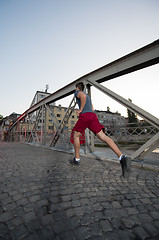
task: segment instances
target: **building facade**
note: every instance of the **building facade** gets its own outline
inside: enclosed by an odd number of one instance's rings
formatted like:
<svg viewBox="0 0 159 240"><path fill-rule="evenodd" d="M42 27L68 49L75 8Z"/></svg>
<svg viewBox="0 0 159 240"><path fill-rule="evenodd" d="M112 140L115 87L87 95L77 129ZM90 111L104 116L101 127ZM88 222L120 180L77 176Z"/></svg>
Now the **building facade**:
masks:
<svg viewBox="0 0 159 240"><path fill-rule="evenodd" d="M56 132L56 128L59 127L63 120L67 110L67 108L60 105L56 106L55 102L49 105L49 109L46 108L43 113L43 120L42 118L42 114L38 116L39 112L39 110L31 115L31 118L26 118L24 122L22 120L21 122L20 129L21 127L21 132L26 132L30 133L34 126L35 121L36 123L36 132L40 135L42 130L44 130L46 134L51 134ZM107 111L103 111L95 110L96 115L97 114L99 121L105 128L105 130L107 134L115 132L118 129L126 126L126 119L118 113L112 113L108 107ZM17 114L13 113L10 116L3 119L3 123L1 126L1 132L5 133L6 132L7 132L9 128L20 115L21 114ZM74 109L63 130L67 132L67 131L70 132L76 123L78 119L78 117L75 111ZM31 107L50 95L47 91L43 92L41 91L37 91L31 103L30 107ZM37 122L37 117L38 117L38 121ZM3 136L5 135L4 133Z"/></svg>
<svg viewBox="0 0 159 240"><path fill-rule="evenodd" d="M111 127L111 129L115 128L124 127L126 126L127 122L124 116L121 116L121 114L117 112L115 113L114 113L110 111L103 111L95 110L96 113L98 117L99 121L103 126L104 124L105 129L110 129Z"/></svg>
<svg viewBox="0 0 159 240"><path fill-rule="evenodd" d="M8 140L8 130L10 127L16 120L16 119L21 115L14 112L13 113L6 117L2 119L0 127L0 138L3 140Z"/></svg>
<svg viewBox="0 0 159 240"><path fill-rule="evenodd" d="M46 123L45 124L45 128L46 132L49 132L56 131L56 126L59 126L61 123L65 115L67 108L60 105L56 106L56 102L53 103L49 105L50 109L50 111L46 110L45 115L46 115L45 118ZM30 107L34 105L43 99L49 96L51 94L47 92L37 91L31 103ZM77 122L77 118L78 119L76 114L74 110L68 122L64 128L64 130L68 130L72 129L76 122ZM41 130L42 126L42 119L40 119L36 130L39 131ZM33 118L36 119L37 114L34 114Z"/></svg>

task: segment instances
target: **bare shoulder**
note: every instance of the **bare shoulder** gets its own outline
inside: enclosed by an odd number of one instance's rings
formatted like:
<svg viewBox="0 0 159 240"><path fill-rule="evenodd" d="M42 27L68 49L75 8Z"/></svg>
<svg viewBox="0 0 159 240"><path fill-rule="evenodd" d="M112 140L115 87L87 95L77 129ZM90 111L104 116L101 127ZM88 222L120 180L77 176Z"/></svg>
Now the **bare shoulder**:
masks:
<svg viewBox="0 0 159 240"><path fill-rule="evenodd" d="M78 91L77 97L79 98L83 97L86 98L86 94L84 92L80 91L79 93Z"/></svg>

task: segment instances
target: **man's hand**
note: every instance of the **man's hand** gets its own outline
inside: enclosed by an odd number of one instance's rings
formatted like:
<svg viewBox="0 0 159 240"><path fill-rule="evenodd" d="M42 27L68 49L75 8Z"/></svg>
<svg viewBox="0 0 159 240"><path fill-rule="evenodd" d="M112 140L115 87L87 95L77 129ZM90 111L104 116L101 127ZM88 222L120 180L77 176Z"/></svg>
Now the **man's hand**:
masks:
<svg viewBox="0 0 159 240"><path fill-rule="evenodd" d="M81 112L81 110L76 110L77 117L78 116L79 116Z"/></svg>

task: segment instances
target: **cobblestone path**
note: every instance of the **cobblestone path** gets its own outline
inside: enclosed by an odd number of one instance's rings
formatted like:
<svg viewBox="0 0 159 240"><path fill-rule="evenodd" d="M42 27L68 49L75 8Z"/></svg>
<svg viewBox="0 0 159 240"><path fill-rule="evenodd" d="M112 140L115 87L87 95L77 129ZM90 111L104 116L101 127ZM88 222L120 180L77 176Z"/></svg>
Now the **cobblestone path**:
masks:
<svg viewBox="0 0 159 240"><path fill-rule="evenodd" d="M82 157L80 166L72 166L68 161L73 157L65 153L18 143L6 143L0 142L0 239L46 240L130 240L151 239L155 240L159 239L159 173L150 171L133 168L131 176L128 181L121 178L121 171L119 163L98 160L91 158Z"/></svg>

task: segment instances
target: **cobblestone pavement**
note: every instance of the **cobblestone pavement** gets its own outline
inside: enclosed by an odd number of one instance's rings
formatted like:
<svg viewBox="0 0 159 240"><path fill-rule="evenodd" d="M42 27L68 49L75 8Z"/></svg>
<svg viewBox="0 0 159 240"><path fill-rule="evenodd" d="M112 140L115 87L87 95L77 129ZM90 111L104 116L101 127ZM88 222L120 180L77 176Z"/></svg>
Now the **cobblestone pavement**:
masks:
<svg viewBox="0 0 159 240"><path fill-rule="evenodd" d="M155 239L159 239L159 173L157 172L142 170L137 168L133 168L131 176L128 181L121 178L121 171L119 163L98 160L91 158L82 157L80 166L74 166L70 165L69 161L72 157L70 154L32 146L24 144L12 143L6 143L0 142L0 239L46 240L104 240Z"/></svg>

